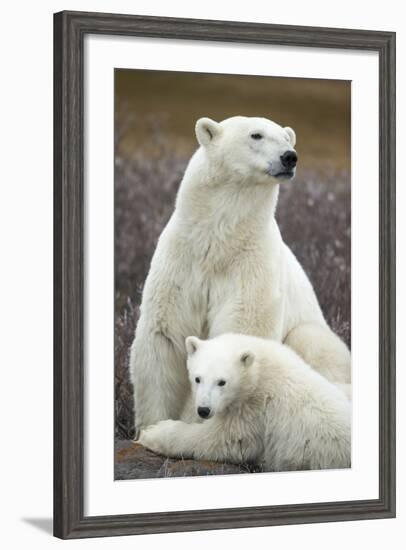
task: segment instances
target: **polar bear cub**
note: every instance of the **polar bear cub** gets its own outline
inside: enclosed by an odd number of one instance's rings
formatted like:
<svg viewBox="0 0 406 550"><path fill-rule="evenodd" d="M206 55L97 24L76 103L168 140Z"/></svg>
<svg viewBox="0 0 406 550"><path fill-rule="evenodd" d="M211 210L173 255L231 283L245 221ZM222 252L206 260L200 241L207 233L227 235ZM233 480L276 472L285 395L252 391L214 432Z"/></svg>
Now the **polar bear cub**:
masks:
<svg viewBox="0 0 406 550"><path fill-rule="evenodd" d="M253 462L262 463L267 471L340 468L351 467L351 411L350 402L343 392L310 367L290 348L275 341L238 334L225 334L206 341L193 336L186 338L188 357L187 365L196 412L205 421L189 424L179 420L165 420L142 431L139 442L153 451L169 456L241 463Z"/></svg>

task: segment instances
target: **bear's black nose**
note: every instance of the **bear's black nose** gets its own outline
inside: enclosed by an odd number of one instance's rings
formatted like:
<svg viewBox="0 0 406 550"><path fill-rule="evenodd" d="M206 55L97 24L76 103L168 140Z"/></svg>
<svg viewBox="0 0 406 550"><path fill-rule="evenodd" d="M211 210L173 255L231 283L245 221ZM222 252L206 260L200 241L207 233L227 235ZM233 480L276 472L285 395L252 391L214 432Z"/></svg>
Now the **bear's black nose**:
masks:
<svg viewBox="0 0 406 550"><path fill-rule="evenodd" d="M208 417L210 414L210 408L206 407L198 407L197 411L200 417L203 418L208 418Z"/></svg>
<svg viewBox="0 0 406 550"><path fill-rule="evenodd" d="M281 162L284 167L290 170L296 166L298 157L297 156L296 152L292 150L287 150L280 158Z"/></svg>

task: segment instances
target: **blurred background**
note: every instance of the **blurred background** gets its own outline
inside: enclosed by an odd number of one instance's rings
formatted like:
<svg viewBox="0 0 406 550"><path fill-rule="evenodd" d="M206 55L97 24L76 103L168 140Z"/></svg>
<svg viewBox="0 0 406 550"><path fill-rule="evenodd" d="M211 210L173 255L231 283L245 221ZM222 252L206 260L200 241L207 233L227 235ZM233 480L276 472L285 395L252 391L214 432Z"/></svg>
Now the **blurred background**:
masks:
<svg viewBox="0 0 406 550"><path fill-rule="evenodd" d="M248 116L260 116L271 119L283 126L292 126L297 133L300 156L300 166L310 168L323 163L335 168L350 169L350 82L342 81L282 78L256 76L222 75L152 71L116 70L115 77L116 107L127 111L123 116L136 115L138 120L121 138L117 153L130 158L137 150L154 148L155 144L148 137L152 126L158 125L174 151L190 156L196 147L194 132L195 121L203 115L219 121L237 114Z"/></svg>
<svg viewBox="0 0 406 550"><path fill-rule="evenodd" d="M284 239L298 258L313 284L325 316L332 328L350 345L351 331L351 195L350 172L351 132L351 83L346 81L128 70L115 69L115 440L131 439L134 435L132 390L128 375L128 356L138 318L143 286L158 237L173 211L176 193L186 165L196 146L194 127L197 119L205 115L218 121L235 115L258 116L269 118L283 126L291 126L297 133L296 149L299 157L296 179L282 186L277 211L277 219Z"/></svg>

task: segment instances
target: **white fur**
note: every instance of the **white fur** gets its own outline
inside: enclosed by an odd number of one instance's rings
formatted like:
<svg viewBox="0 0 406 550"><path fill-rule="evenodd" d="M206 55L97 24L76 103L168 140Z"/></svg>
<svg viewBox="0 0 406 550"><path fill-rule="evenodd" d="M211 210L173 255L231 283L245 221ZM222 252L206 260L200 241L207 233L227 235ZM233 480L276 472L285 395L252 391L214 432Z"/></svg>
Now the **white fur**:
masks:
<svg viewBox="0 0 406 550"><path fill-rule="evenodd" d="M179 189L174 213L160 236L144 289L140 316L130 358L130 371L134 389L136 431L161 419L179 419L190 391L186 367L185 337L193 333L207 339L228 332L235 332L284 341L305 358L306 362L333 382L350 384L350 357L347 347L327 326L310 282L294 255L282 240L274 215L280 184L287 185L292 175L279 175L282 169L281 158L284 152L293 150L296 139L294 131L262 118L233 117L220 123L204 118L196 123L196 134L200 147L190 160ZM254 134L260 134L262 139L252 139Z"/></svg>
<svg viewBox="0 0 406 550"><path fill-rule="evenodd" d="M351 457L351 433L350 402L341 391L310 367L291 348L273 341L239 334L225 334L208 341L193 339L194 347L188 347L189 353L188 367L195 408L205 407L210 410L210 416L200 424L169 420L163 421L141 432L140 443L154 451L167 456L235 462L262 462L267 471L338 468L350 467Z"/></svg>

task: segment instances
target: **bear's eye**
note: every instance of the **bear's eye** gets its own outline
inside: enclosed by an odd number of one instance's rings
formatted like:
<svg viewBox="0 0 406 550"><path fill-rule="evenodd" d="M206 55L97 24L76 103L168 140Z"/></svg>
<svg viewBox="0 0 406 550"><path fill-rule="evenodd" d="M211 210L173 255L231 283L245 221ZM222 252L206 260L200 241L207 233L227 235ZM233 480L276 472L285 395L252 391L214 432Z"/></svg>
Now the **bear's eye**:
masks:
<svg viewBox="0 0 406 550"><path fill-rule="evenodd" d="M200 383L200 377L196 377L195 380L196 383Z"/></svg>
<svg viewBox="0 0 406 550"><path fill-rule="evenodd" d="M225 380L221 380L218 382L218 386L223 386L227 383L226 382Z"/></svg>
<svg viewBox="0 0 406 550"><path fill-rule="evenodd" d="M263 138L263 135L260 133L253 133L252 135L251 133L251 138L255 140L259 140Z"/></svg>

